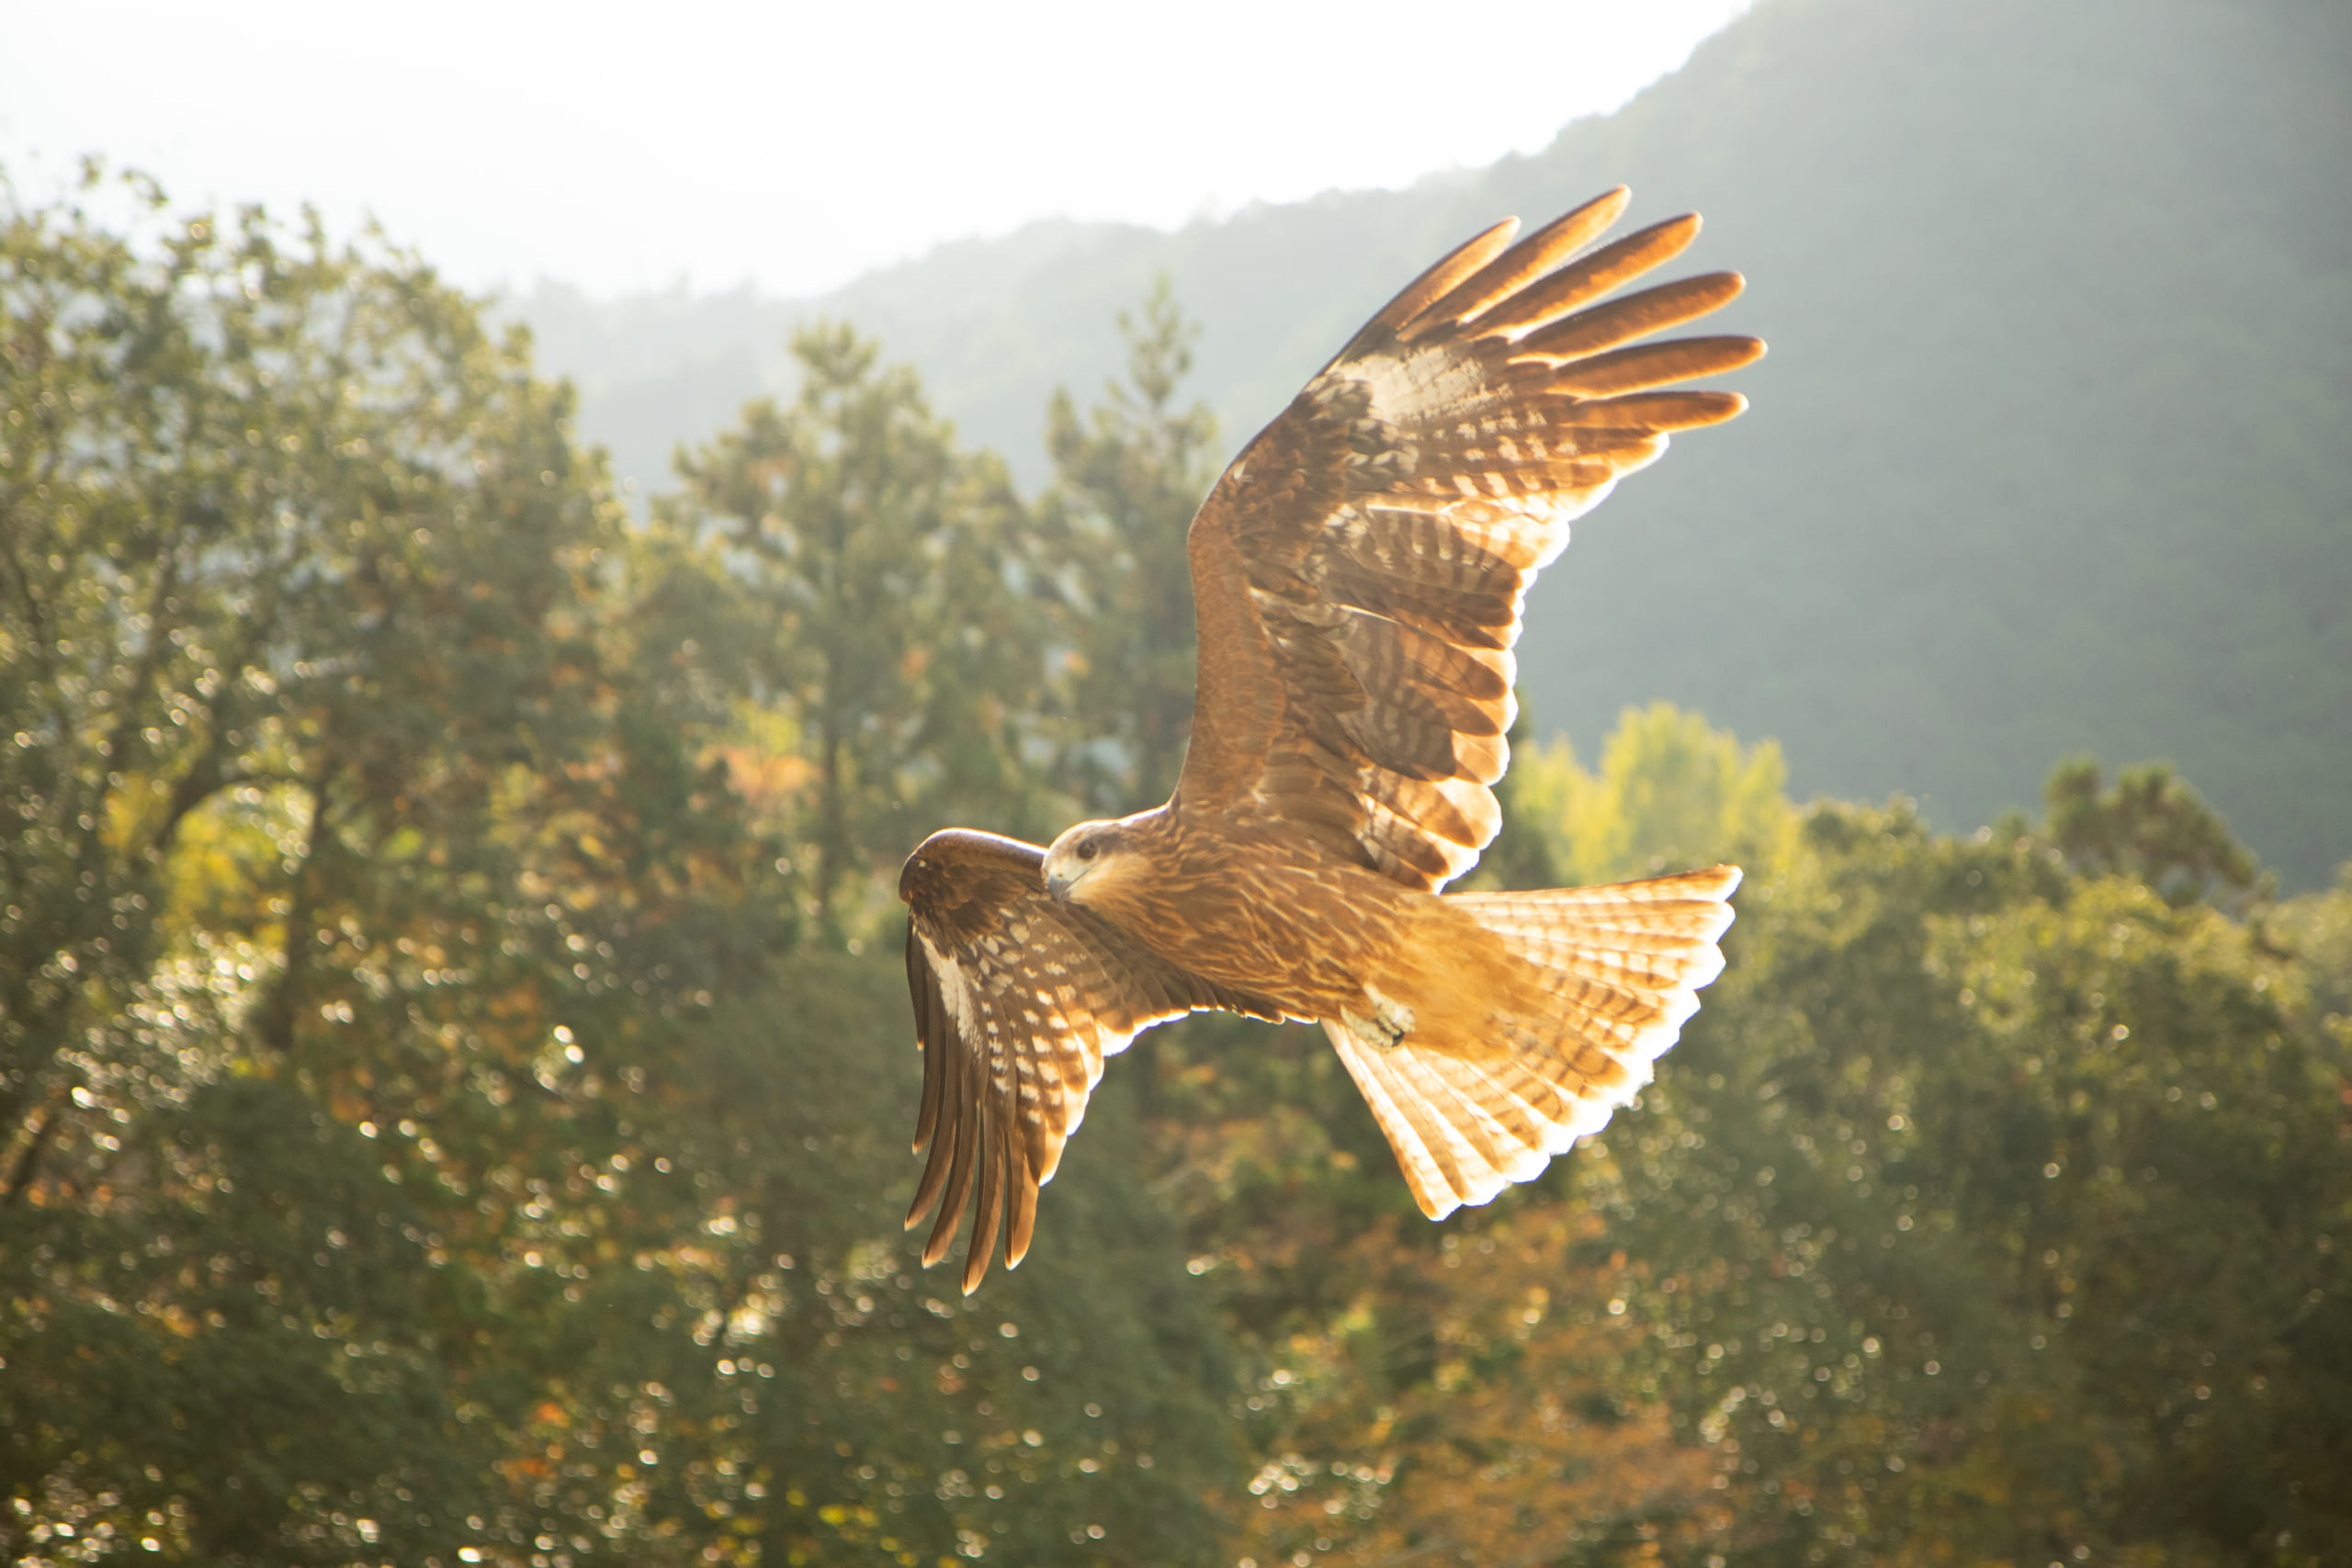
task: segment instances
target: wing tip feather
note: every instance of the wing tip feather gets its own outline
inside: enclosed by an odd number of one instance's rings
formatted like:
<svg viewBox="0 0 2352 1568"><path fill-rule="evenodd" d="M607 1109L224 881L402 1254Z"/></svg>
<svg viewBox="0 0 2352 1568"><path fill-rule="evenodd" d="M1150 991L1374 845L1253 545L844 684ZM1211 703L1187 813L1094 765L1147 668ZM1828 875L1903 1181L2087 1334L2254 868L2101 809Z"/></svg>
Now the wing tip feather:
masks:
<svg viewBox="0 0 2352 1568"><path fill-rule="evenodd" d="M1464 278L1487 265L1510 245L1521 224L1516 216L1505 218L1448 253L1412 281L1368 321L1356 339L1372 331L1398 332Z"/></svg>

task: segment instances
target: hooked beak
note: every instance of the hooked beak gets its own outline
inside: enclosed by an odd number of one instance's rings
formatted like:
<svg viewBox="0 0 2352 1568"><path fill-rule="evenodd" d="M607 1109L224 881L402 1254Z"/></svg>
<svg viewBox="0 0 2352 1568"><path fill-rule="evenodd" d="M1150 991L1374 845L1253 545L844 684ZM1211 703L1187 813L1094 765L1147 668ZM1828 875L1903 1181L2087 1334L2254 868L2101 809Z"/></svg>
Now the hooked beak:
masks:
<svg viewBox="0 0 2352 1568"><path fill-rule="evenodd" d="M1045 871L1044 885L1048 896L1057 902L1067 902L1072 889L1088 874L1096 868L1097 861L1076 862L1072 857L1049 862Z"/></svg>

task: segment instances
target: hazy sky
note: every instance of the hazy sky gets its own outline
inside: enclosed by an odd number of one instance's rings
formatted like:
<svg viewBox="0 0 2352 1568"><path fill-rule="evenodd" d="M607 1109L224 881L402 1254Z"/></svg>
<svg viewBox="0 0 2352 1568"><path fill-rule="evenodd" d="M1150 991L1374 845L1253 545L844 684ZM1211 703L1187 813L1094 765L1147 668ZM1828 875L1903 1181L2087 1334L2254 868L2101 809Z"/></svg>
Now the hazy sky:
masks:
<svg viewBox="0 0 2352 1568"><path fill-rule="evenodd" d="M307 0L0 0L0 161L27 197L48 194L85 151L156 174L178 199L318 204L340 230L369 211L459 281L479 288L551 276L596 291L750 281L784 296L816 292L938 243L1055 215L1160 224L1340 187L1385 186L1541 147L1570 118L1611 108L1674 66L1750 0L1499 0L1476 6L1366 0L1342 6L1208 0L1142 7L1111 4L894 5L408 0L363 6Z"/></svg>

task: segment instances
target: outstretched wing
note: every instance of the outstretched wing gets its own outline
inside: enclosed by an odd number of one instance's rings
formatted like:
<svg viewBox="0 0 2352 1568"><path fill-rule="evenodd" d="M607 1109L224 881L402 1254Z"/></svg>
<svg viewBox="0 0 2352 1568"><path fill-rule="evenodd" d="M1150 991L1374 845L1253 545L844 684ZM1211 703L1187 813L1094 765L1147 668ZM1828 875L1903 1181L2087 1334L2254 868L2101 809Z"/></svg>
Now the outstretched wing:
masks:
<svg viewBox="0 0 2352 1568"><path fill-rule="evenodd" d="M906 966L926 1070L914 1148L930 1156L906 1222L910 1230L945 1194L922 1255L927 1267L949 1251L978 1179L978 1211L961 1283L966 1294L976 1289L988 1269L1008 1208L1006 1266L1017 1266L1031 1245L1039 1186L1050 1180L1108 1055L1124 1049L1142 1028L1192 1010L1220 1008L1262 1017L1278 1016L1269 1004L1227 991L1168 964L1087 911L1047 897L1041 883L1042 849L1016 840L962 829L935 833L915 851L901 874L900 896L911 907Z"/></svg>
<svg viewBox="0 0 2352 1568"><path fill-rule="evenodd" d="M1535 573L1566 545L1569 522L1665 449L1669 432L1727 421L1746 405L1735 393L1657 389L1751 362L1763 347L1750 337L1701 337L1643 344L1634 340L1711 311L1740 292L1736 273L1695 276L1598 304L1617 287L1679 254L1698 231L1695 215L1667 221L1568 261L1622 214L1628 196L1621 187L1512 245L1515 220L1497 226L1440 262L1374 318L1231 465L1195 518L1188 536L1199 637L1196 718L1175 802L1180 812L1277 824L1414 888L1435 889L1469 868L1500 825L1490 785L1505 771L1521 600Z"/></svg>

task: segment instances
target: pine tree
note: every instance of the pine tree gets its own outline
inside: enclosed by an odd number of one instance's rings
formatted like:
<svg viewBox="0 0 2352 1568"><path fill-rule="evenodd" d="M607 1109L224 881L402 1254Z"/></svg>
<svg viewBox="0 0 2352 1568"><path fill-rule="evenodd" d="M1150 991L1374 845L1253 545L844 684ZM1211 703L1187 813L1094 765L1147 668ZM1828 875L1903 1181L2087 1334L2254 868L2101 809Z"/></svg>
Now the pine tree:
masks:
<svg viewBox="0 0 2352 1568"><path fill-rule="evenodd" d="M922 831L944 819L991 821L1009 831L1032 826L1034 789L1023 762L1043 649L1037 615L1023 607L1023 584L1033 579L1021 509L1000 461L957 449L951 428L930 412L910 370L882 367L877 348L840 324L806 328L791 341L802 384L788 406L763 399L746 406L737 427L677 459L684 490L661 506L662 519L686 536L717 544L751 589L758 626L743 653L754 699L789 720L789 744L811 771L797 817L813 914L827 930L847 931L873 914L845 907L858 880L895 867Z"/></svg>
<svg viewBox="0 0 2352 1568"><path fill-rule="evenodd" d="M1048 411L1047 443L1057 478L1042 508L1042 529L1058 565L1050 580L1069 611L1070 717L1069 769L1090 810L1120 815L1159 802L1172 790L1189 737L1193 712L1194 627L1186 540L1188 524L1216 475L1210 466L1216 424L1204 404L1176 405L1199 328L1182 316L1163 276L1137 312L1119 317L1128 347L1126 378L1107 386L1102 400L1081 415L1067 390L1057 390Z"/></svg>

